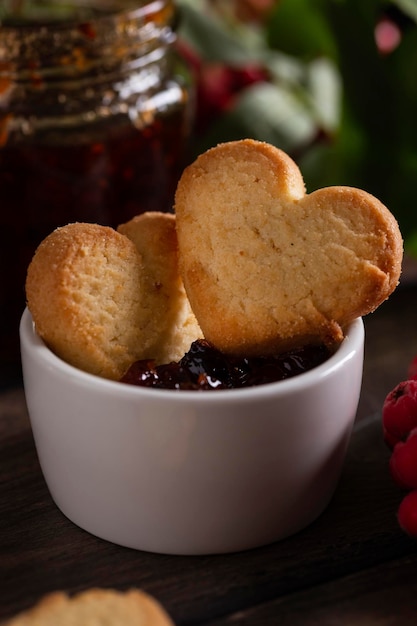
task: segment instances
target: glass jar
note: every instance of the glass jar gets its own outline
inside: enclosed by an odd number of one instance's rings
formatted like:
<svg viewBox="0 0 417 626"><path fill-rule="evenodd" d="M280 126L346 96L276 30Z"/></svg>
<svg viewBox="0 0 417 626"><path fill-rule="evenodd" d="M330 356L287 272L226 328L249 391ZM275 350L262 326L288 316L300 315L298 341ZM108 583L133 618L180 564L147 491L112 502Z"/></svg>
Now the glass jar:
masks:
<svg viewBox="0 0 417 626"><path fill-rule="evenodd" d="M176 11L172 0L73 0L63 3L58 0L8 0L9 12L0 8L0 266L1 276L0 307L1 334L0 347L0 376L3 383L19 372L18 323L25 304L24 287L27 266L39 242L56 227L76 220L115 226L142 212L152 210L171 211L177 181L185 163L192 119L192 96L187 76L174 52Z"/></svg>

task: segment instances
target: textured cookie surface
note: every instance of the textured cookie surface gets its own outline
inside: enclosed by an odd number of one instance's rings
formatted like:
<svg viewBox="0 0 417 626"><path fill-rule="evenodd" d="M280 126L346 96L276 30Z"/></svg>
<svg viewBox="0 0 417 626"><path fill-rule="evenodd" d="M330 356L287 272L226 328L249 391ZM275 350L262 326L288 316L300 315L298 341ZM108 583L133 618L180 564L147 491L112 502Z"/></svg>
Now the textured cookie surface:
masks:
<svg viewBox="0 0 417 626"><path fill-rule="evenodd" d="M336 343L342 339L344 327L355 318L371 312L389 296L399 281L402 258L402 238L395 219L384 205L365 191L347 187L330 187L306 194L303 178L296 164L283 152L268 144L251 140L243 140L219 145L203 154L185 170L178 184L175 203L181 272L191 305L206 338L224 352L249 354L272 354L296 345L319 342Z"/></svg>
<svg viewBox="0 0 417 626"><path fill-rule="evenodd" d="M150 312L152 323L149 329L147 350L145 356L155 359L157 363L166 363L179 360L190 347L191 343L202 336L199 326L190 306L178 268L178 249L174 215L155 212L149 212L141 215L118 227L118 231L133 241L143 260L145 289L142 306Z"/></svg>
<svg viewBox="0 0 417 626"><path fill-rule="evenodd" d="M26 283L27 303L38 333L55 353L70 364L91 373L117 380L143 350L146 342L146 329L149 323L149 315L141 306L144 291L142 259L131 241L111 228L92 224L74 223L55 230L40 244L28 268Z"/></svg>
<svg viewBox="0 0 417 626"><path fill-rule="evenodd" d="M58 592L47 595L32 608L7 621L3 626L174 626L172 621L161 606L154 598L139 590L131 590L124 593L109 589L91 589L71 597L64 593Z"/></svg>

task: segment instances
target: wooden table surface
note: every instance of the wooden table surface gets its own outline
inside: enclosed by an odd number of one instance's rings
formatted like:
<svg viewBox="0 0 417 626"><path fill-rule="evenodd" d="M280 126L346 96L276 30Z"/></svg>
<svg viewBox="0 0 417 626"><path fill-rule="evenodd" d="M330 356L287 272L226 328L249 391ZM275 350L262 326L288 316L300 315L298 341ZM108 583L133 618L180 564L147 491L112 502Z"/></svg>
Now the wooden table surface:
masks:
<svg viewBox="0 0 417 626"><path fill-rule="evenodd" d="M31 605L47 592L58 589L74 592L94 586L122 588L141 587L161 601L177 625L223 626L227 624L246 625L312 626L417 625L417 542L401 532L396 519L396 510L403 495L390 479L388 468L389 452L382 441L380 409L385 396L392 387L405 377L407 365L417 351L417 286L414 282L402 284L388 302L365 319L366 347L363 387L356 423L340 483L328 508L313 524L295 536L263 548L234 554L202 557L185 557L158 555L122 548L94 537L76 527L62 515L51 500L39 467L21 386L4 390L0 395L0 621Z"/></svg>

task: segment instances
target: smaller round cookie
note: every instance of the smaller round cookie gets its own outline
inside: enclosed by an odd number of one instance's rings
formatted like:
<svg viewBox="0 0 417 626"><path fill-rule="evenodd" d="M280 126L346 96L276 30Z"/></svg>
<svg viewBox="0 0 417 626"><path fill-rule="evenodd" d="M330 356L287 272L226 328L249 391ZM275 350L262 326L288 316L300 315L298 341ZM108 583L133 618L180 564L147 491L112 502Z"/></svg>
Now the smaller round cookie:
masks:
<svg viewBox="0 0 417 626"><path fill-rule="evenodd" d="M174 626L173 622L160 604L151 596L142 591L134 589L124 592L117 591L112 589L90 589L71 596L63 592L50 593L39 601L36 605L5 622L3 626L74 626L75 624L97 626Z"/></svg>
<svg viewBox="0 0 417 626"><path fill-rule="evenodd" d="M202 337L202 332L191 309L178 268L178 249L174 215L158 212L146 212L119 226L117 230L130 239L135 245L143 261L144 267L144 296L141 304L150 314L150 323L147 330L147 348L145 357L154 359L158 365L180 360L189 349L193 341Z"/></svg>
<svg viewBox="0 0 417 626"><path fill-rule="evenodd" d="M225 353L252 355L274 354L293 347L317 343L336 344L342 340L344 328L354 319L373 311L393 292L399 280L402 258L402 240L396 219L381 202L365 191L348 187L334 186L306 194L303 178L298 167L286 153L267 143L247 139L218 145L198 157L183 173L177 187L175 203L180 269L189 300L206 339Z"/></svg>
<svg viewBox="0 0 417 626"><path fill-rule="evenodd" d="M35 253L27 271L26 288L27 305L32 315L38 334L53 351L66 362L90 373L111 379L120 379L131 363L140 358L146 348L146 330L152 312L143 309L142 302L144 296L143 265L142 260L134 244L127 238L111 228L94 224L74 223L57 229L42 241Z"/></svg>

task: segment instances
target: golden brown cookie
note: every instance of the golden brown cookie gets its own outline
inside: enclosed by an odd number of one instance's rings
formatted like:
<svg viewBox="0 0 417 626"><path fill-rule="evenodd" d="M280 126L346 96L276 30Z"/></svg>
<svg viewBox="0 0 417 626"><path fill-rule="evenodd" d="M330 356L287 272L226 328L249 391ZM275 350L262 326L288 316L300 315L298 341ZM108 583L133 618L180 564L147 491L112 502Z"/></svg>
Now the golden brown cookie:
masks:
<svg viewBox="0 0 417 626"><path fill-rule="evenodd" d="M152 321L148 334L147 357L155 359L159 363L167 363L180 360L185 352L189 350L191 342L203 336L190 306L178 268L178 250L174 215L157 212L148 212L134 218L125 224L119 226L118 231L133 241L144 262L144 280L145 286L142 306L150 312Z"/></svg>
<svg viewBox="0 0 417 626"><path fill-rule="evenodd" d="M57 355L72 365L91 373L112 379L119 379L132 362L142 354L146 340L145 332L151 315L141 308L144 290L142 259L131 241L111 228L92 224L74 223L55 230L40 244L28 268L26 283L27 304L34 320L37 332Z"/></svg>
<svg viewBox="0 0 417 626"><path fill-rule="evenodd" d="M72 626L76 625L85 626L174 626L174 624L160 604L151 596L139 590L133 590L122 592L110 589L90 589L71 597L63 592L54 592L44 597L32 608L5 622L4 626Z"/></svg>
<svg viewBox="0 0 417 626"><path fill-rule="evenodd" d="M178 184L175 202L180 268L189 300L206 339L225 352L251 355L275 353L297 345L322 342L337 343L342 339L344 327L355 318L371 312L391 294L399 280L402 258L402 239L396 220L379 200L362 190L346 187L329 187L307 195L300 169L284 152L266 143L250 140L243 140L219 145L203 154L185 170Z"/></svg>

